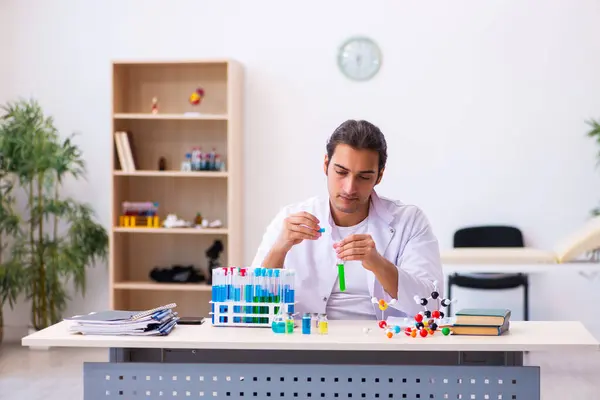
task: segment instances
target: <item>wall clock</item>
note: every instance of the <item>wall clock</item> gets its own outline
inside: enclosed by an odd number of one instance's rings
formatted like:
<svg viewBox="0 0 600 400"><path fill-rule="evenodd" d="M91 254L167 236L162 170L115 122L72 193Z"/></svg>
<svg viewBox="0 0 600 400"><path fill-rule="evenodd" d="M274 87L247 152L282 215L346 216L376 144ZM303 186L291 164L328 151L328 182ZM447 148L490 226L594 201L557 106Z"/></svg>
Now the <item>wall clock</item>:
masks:
<svg viewBox="0 0 600 400"><path fill-rule="evenodd" d="M340 47L338 51L338 66L344 75L350 79L357 81L365 81L370 79L376 75L381 67L382 59L382 54L380 48L372 39L365 37L353 37L344 42Z"/></svg>

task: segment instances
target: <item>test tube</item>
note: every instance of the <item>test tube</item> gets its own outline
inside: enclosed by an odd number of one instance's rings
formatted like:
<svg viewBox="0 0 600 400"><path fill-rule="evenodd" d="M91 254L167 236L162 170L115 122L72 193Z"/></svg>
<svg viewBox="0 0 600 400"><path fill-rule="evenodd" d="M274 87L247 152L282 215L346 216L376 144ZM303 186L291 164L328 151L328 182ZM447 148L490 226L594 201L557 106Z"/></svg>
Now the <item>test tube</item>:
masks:
<svg viewBox="0 0 600 400"><path fill-rule="evenodd" d="M254 289L253 302L255 303L259 303L260 301L260 272L261 268L255 268L253 276L253 283ZM254 306L253 309L253 314L258 314L259 312L258 306ZM258 317L253 317L253 321L254 323L258 323Z"/></svg>
<svg viewBox="0 0 600 400"><path fill-rule="evenodd" d="M267 284L267 294L266 299L267 303L273 303L275 298L274 291L274 281L273 274L274 270L269 268L266 272L267 272L267 278L266 276ZM270 310L271 306L267 305L266 307L265 305L265 312L268 316L270 314Z"/></svg>
<svg viewBox="0 0 600 400"><path fill-rule="evenodd" d="M281 270L279 269L275 269L274 272L273 283L274 303L279 304L280 304L280 298L281 300L280 291L280 274ZM276 314L279 312L280 306L275 306L274 310L274 314Z"/></svg>
<svg viewBox="0 0 600 400"><path fill-rule="evenodd" d="M291 303L289 307L289 312L293 314L295 309L294 303L295 301L295 271L291 270L289 270L290 286L290 297L289 302Z"/></svg>
<svg viewBox="0 0 600 400"><path fill-rule="evenodd" d="M268 301L268 273L266 268L262 268L261 271L261 297L260 299L261 303L267 303ZM268 308L263 305L261 308L261 314L265 314L268 312ZM261 323L264 323L268 321L266 318L262 317L260 320Z"/></svg>
<svg viewBox="0 0 600 400"><path fill-rule="evenodd" d="M214 277L214 273L213 275L213 284L211 288L211 302L212 300L211 307L211 320L212 324L214 324L214 320L215 306L217 292L218 288L215 284Z"/></svg>
<svg viewBox="0 0 600 400"><path fill-rule="evenodd" d="M232 268L231 281L232 279L232 295L234 303L238 303L241 299L241 292L239 282L239 272L237 268ZM234 305L233 310L234 313L238 313L241 311L239 305ZM241 322L240 318L236 316L232 320L237 323Z"/></svg>
<svg viewBox="0 0 600 400"><path fill-rule="evenodd" d="M220 268L214 271L214 282L213 282L216 286L216 300L219 304L218 303L219 309L219 313L221 314L225 312L225 309L222 303L225 299L224 275L224 269ZM221 315L219 318L219 322L224 323L226 318Z"/></svg>
<svg viewBox="0 0 600 400"><path fill-rule="evenodd" d="M242 273L244 282L244 302L248 303L252 303L252 286L251 277L248 272L249 272L247 268L243 268ZM249 314L247 313L252 313L252 307L248 306L244 306L244 313ZM251 317L245 317L244 322L248 323L252 322Z"/></svg>
<svg viewBox="0 0 600 400"><path fill-rule="evenodd" d="M346 288L345 276L344 261L339 259L337 260L338 276L339 284L339 288L341 292L344 292Z"/></svg>

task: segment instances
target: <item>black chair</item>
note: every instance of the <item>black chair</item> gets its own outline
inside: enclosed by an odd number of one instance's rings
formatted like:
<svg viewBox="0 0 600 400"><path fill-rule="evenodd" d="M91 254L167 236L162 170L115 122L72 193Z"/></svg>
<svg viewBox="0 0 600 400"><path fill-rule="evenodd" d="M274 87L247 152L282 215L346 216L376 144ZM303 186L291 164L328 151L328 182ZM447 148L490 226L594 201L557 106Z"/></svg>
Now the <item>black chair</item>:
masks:
<svg viewBox="0 0 600 400"><path fill-rule="evenodd" d="M477 226L462 228L455 232L454 237L454 248L477 247L524 247L524 241L522 233L518 228L507 226ZM516 274L505 274L487 273L468 275L460 275L455 273L449 276L448 283L448 298L451 298L452 286L455 285L459 287L475 289L496 290L512 289L523 286L523 313L525 322L529 320L529 304L528 297L529 287L528 276L522 273ZM448 308L448 315L451 316L451 304Z"/></svg>

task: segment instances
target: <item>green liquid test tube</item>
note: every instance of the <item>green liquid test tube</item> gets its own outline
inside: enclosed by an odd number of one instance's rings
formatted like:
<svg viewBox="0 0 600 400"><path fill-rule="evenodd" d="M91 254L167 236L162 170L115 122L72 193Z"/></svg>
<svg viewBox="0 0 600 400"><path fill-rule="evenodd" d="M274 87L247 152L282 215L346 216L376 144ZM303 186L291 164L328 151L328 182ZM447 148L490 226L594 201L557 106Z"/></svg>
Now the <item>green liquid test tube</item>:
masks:
<svg viewBox="0 0 600 400"><path fill-rule="evenodd" d="M338 262L337 267L338 267L338 271L339 283L340 291L344 292L346 288L344 268L344 263L342 262Z"/></svg>

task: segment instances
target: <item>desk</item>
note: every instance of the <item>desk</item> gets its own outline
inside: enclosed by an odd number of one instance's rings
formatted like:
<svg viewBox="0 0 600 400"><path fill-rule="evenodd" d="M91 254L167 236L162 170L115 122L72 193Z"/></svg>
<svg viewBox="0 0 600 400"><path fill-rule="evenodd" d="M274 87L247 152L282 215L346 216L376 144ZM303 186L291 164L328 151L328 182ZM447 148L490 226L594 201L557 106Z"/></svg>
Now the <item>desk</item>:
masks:
<svg viewBox="0 0 600 400"><path fill-rule="evenodd" d="M600 272L600 263L585 262L561 263L524 263L520 264L516 263L512 264L492 263L484 264L486 263L461 263L443 262L443 272L448 274L455 273L463 274L486 273L511 274L523 273L524 274L549 273L587 273Z"/></svg>
<svg viewBox="0 0 600 400"><path fill-rule="evenodd" d="M291 335L276 335L268 328L250 328L214 327L208 322L200 326L178 326L168 337L84 336L68 333L68 322L62 322L21 339L24 346L73 347L107 348L111 360L106 363L83 363L84 400L107 399L172 399L187 398L236 399L336 398L401 399L540 399L540 367L523 365L523 352L531 351L579 352L583 355L598 350L600 345L580 322L512 322L510 332L499 337L449 336L438 334L425 338L413 338L401 335L388 339L373 321L330 321L329 335L303 335L298 329ZM362 330L366 327L372 328L368 334Z"/></svg>

